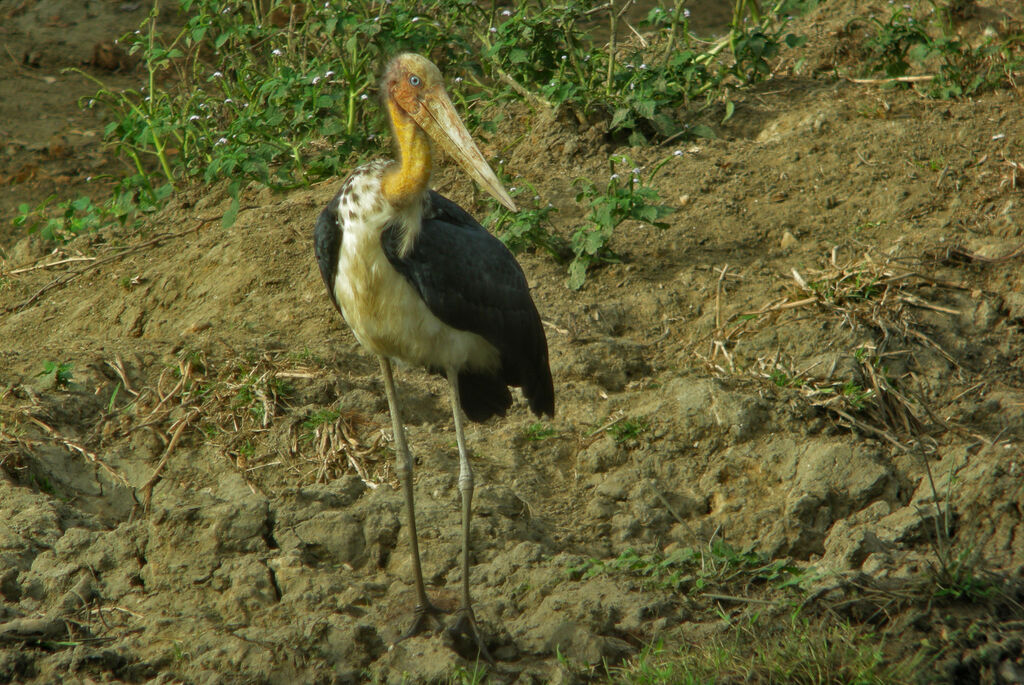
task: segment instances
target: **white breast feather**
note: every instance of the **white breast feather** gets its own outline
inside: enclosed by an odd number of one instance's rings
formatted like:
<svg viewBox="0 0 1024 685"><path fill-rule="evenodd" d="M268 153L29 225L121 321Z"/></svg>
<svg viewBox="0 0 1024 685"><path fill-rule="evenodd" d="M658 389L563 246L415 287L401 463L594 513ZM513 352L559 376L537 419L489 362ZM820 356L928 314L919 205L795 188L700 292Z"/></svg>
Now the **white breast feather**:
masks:
<svg viewBox="0 0 1024 685"><path fill-rule="evenodd" d="M338 197L334 211L343 230L343 237L334 284L334 292L345 319L362 345L372 352L412 364L450 369L494 370L500 364L497 349L477 334L452 328L435 316L408 282L390 263L381 246L381 232L391 218L399 214L408 225L417 225L421 219L422 202L401 211L390 205L379 191L383 163L371 162L352 173ZM416 233L409 231L406 235L413 240L401 246L402 251L410 250Z"/></svg>

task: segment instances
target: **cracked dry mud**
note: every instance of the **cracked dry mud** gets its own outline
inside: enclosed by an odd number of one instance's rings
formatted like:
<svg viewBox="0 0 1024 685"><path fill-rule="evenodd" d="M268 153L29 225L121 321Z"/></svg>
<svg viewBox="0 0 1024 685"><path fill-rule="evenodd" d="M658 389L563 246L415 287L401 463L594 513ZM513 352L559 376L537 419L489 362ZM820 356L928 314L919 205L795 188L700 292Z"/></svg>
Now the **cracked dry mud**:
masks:
<svg viewBox="0 0 1024 685"><path fill-rule="evenodd" d="M734 94L737 112L714 139L674 147L622 148L598 124L583 131L573 119L520 112L497 135L516 139L506 166L558 207L553 229L567 235L581 220L572 179L607 175L606 155L621 150L646 167L672 155L654 183L676 210L665 230L625 223L613 238L626 263L596 271L580 293L566 290L564 269L539 253L519 256L547 327L558 414L542 434L521 403L506 418L467 429L477 477L471 566L477 613L496 661L494 682L578 682L601 674L658 638L694 645L727 631L709 599L620 574L579 572L589 560L705 547L714 539L806 571L806 607L874 626L890 659L933 644L921 676L947 682L1010 682L1023 671L1019 581L1024 563L1024 271L1024 195L1009 163L1024 162L1022 95L1009 89L962 101L929 101L916 93L785 71L764 85ZM414 595L401 499L390 467L389 418L378 371L330 307L312 257L311 224L339 181L281 194L248 188L233 228L219 228L228 203L222 186L185 191L138 236L106 230L57 249L9 227L19 201L85 185L84 177L111 163L97 145L102 122L75 109L72 96L89 90L58 68L87 61L93 46L141 19L105 2L99 22L64 3L64 27L28 31L33 14L4 26L5 41L42 54L40 67L3 63L5 100L0 293L0 681L71 682L427 682L449 678L468 658L440 635L425 634L388 648L410 619ZM459 537L457 458L443 383L417 370L401 369L397 377L416 461L416 493L427 591L443 609L457 606ZM1009 602L930 602L925 580L936 566L937 529L951 530L950 544L999 578ZM841 54L842 27L865 3L825 3L797 24L823 62ZM144 244L35 297L40 290L89 263L11 272L77 255L104 257ZM436 187L480 216L468 179L445 166ZM870 389L879 374L891 381L882 398L857 410L835 396L854 388ZM40 372L48 361L72 364L71 384L60 388ZM331 431L306 425L325 408L342 412ZM1015 5L982 2L981 25ZM166 454L146 512L142 490ZM747 609L741 602L718 602L723 617ZM41 102L47 115L31 120L22 113ZM69 140L70 154L43 142ZM858 276L878 290L850 284Z"/></svg>

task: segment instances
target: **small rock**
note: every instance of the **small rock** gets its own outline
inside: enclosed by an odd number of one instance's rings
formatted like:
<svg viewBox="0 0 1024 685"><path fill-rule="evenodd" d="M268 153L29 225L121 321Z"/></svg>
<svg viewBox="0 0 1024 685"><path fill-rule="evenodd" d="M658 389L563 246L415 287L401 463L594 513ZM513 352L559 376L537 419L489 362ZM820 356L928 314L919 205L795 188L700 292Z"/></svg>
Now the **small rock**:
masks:
<svg viewBox="0 0 1024 685"><path fill-rule="evenodd" d="M789 231L787 229L784 233L780 242L782 249L787 249L793 246L798 242L794 235Z"/></svg>

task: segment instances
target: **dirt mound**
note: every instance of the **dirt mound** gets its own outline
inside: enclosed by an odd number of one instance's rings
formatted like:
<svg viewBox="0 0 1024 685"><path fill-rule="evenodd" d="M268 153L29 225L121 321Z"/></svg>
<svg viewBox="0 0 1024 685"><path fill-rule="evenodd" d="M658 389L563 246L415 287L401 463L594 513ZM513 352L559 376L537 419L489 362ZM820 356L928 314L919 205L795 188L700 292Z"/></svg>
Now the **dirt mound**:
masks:
<svg viewBox="0 0 1024 685"><path fill-rule="evenodd" d="M467 428L478 482L471 580L499 682L572 682L643 654L651 642L724 645L737 618L785 623L797 603L813 618L805 640L834 616L886 637L879 657L897 664L916 652L933 680L1011 682L1023 672L1019 581L1024 563L1024 310L1021 97L1006 89L971 100L931 101L908 91L821 77L781 76L734 97L737 108L716 139L659 148L617 148L599 125L583 130L559 117L509 120L501 137L533 131L510 150L506 170L529 181L558 208L553 229L567 235L581 220L573 179L608 175L606 153L615 148L646 169L669 157L653 183L676 210L665 230L623 223L611 245L627 262L594 271L582 292L566 289L564 268L540 253L519 256L546 324L557 397L557 419L539 424L520 402L507 419ZM445 681L474 659L447 635L424 635L389 648L410 619L413 589L402 505L391 463L390 422L376 363L363 352L326 299L312 255L311 226L337 183L286 193L247 188L234 226L220 228L230 202L223 188L192 190L155 216L142 236L107 230L54 249L33 236L9 239L0 283L0 681L87 679L171 682ZM398 381L417 465L416 489L427 590L443 609L458 606L460 546L456 451L443 383L417 370L400 370ZM823 6L800 27L834 57L850 2ZM470 184L451 168L442 170L434 185L479 216ZM915 673L892 671L891 680L914 680Z"/></svg>

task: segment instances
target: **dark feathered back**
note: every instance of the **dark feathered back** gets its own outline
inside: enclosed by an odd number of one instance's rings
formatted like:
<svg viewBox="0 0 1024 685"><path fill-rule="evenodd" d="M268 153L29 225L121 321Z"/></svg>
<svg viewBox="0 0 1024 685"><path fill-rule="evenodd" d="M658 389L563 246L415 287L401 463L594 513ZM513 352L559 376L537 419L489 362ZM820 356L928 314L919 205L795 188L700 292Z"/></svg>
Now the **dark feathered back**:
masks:
<svg viewBox="0 0 1024 685"><path fill-rule="evenodd" d="M496 347L500 353L501 367L494 375L464 371L458 376L462 408L470 420L481 421L495 415L504 415L513 402L507 386L521 387L532 411L536 414L554 414L554 395L545 334L524 275L516 260L502 242L490 234L464 210L434 191L430 191L423 214L422 227L411 252L403 258L398 256L400 231L396 225L387 227L382 235L382 245L390 262L418 292L433 314L445 323L457 329L476 333Z"/></svg>

